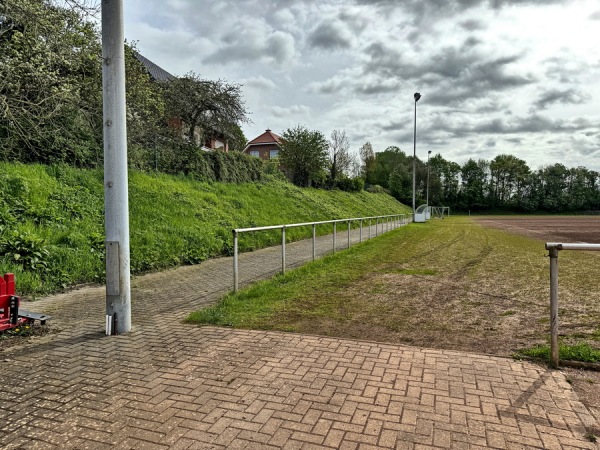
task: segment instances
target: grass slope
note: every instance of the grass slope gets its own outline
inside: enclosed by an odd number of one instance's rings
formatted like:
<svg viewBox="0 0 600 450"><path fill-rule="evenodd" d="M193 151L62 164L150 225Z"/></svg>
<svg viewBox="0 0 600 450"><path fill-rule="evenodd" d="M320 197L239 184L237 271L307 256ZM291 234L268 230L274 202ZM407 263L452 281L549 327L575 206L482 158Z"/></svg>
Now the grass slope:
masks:
<svg viewBox="0 0 600 450"><path fill-rule="evenodd" d="M191 322L249 328L270 329L436 347L508 355L519 349L545 343L549 336L549 269L543 242L495 229L485 228L463 216L421 224L412 224L323 259L225 297L216 306L195 312L187 320ZM582 344L600 350L600 330L597 319L600 315L600 278L597 270L600 254L584 252L566 252L561 255L560 313L562 341L564 345Z"/></svg>
<svg viewBox="0 0 600 450"><path fill-rule="evenodd" d="M186 178L129 171L130 198L131 265L133 274L176 265L198 263L210 257L230 254L232 244L231 228L408 212L407 208L388 195L363 192L355 193L298 188L286 182L271 178L259 183L231 184L198 182ZM104 274L103 172L99 170L85 170L68 167L0 163L0 273L12 272L16 274L19 293L32 295L54 291L70 285L93 281L102 282ZM278 232L245 235L239 242L242 251L278 243L281 237ZM286 238L293 240L306 236L309 230L289 229ZM330 231L324 228L317 231L322 234Z"/></svg>

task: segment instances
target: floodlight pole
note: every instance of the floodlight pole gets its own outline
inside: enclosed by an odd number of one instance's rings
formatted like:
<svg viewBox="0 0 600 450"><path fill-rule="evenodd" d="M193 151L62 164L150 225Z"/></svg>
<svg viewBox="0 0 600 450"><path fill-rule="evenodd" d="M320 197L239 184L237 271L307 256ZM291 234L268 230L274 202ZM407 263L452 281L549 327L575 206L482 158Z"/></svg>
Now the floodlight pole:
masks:
<svg viewBox="0 0 600 450"><path fill-rule="evenodd" d="M429 194L428 196L429 190L429 185L430 169L429 162L431 151L428 151L427 168L427 176L426 203L428 208L429 208L429 204L428 202Z"/></svg>
<svg viewBox="0 0 600 450"><path fill-rule="evenodd" d="M130 266L128 187L126 118L124 46L123 5L122 0L103 0L101 4L102 26L102 64L103 100L104 173L105 214L106 244L106 334L119 334L131 331Z"/></svg>
<svg viewBox="0 0 600 450"><path fill-rule="evenodd" d="M412 201L413 217L413 221L415 220L416 204L416 145L416 124L417 102L421 97L421 93L415 93L414 96L415 105L414 110L414 141L413 164L413 192Z"/></svg>

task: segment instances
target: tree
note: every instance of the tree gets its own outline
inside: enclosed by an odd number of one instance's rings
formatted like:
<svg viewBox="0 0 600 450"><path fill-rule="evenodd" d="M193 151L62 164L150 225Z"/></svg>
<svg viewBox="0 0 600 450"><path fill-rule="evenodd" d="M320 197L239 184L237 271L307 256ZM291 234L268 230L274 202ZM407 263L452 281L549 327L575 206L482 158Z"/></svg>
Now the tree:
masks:
<svg viewBox="0 0 600 450"><path fill-rule="evenodd" d="M470 159L461 167L461 177L462 181L461 192L461 196L465 209L482 209L485 205L485 188L487 180L487 173L488 163L484 160L475 161L474 159Z"/></svg>
<svg viewBox="0 0 600 450"><path fill-rule="evenodd" d="M229 149L232 151L243 151L246 146L248 141L241 128L236 124L231 126L231 133L229 137Z"/></svg>
<svg viewBox="0 0 600 450"><path fill-rule="evenodd" d="M359 155L362 163L361 168L361 174L367 184L373 184L373 178L376 160L375 159L375 155L372 146L370 142L366 142L359 150Z"/></svg>
<svg viewBox="0 0 600 450"><path fill-rule="evenodd" d="M281 150L279 156L282 165L290 178L294 184L305 187L310 186L323 179L328 161L328 143L325 137L320 131L310 130L303 126L298 125L294 128L288 129L282 134Z"/></svg>
<svg viewBox="0 0 600 450"><path fill-rule="evenodd" d="M344 130L334 130L331 135L331 139L329 143L330 175L330 179L331 187L335 187L340 177L347 176L350 170L353 160L349 152L349 141Z"/></svg>
<svg viewBox="0 0 600 450"><path fill-rule="evenodd" d="M46 0L8 0L0 4L0 155L2 159L47 163L66 160L75 165L92 165L101 160L102 114L101 99L100 44L97 31L91 23L87 22L75 11L57 6Z"/></svg>
<svg viewBox="0 0 600 450"><path fill-rule="evenodd" d="M204 137L217 133L223 134L228 138L234 138L238 131L236 127L241 123L248 123L247 110L241 94L241 85L228 83L223 80L211 80L203 79L192 71L184 76L168 82L164 83L166 104L166 111L169 117L178 117L184 122L186 134L190 142L194 142L197 130L201 134L200 142L204 142Z"/></svg>

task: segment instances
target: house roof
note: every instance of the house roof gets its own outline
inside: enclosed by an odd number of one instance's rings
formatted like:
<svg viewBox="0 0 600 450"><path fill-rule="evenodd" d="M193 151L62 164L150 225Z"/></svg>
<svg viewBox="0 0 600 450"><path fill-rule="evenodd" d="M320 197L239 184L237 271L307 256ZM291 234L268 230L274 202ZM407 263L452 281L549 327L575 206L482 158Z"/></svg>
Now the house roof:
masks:
<svg viewBox="0 0 600 450"><path fill-rule="evenodd" d="M146 69L153 80L158 81L171 81L177 78L156 64L137 52L134 52L135 57L143 64Z"/></svg>
<svg viewBox="0 0 600 450"><path fill-rule="evenodd" d="M281 137L273 132L268 128L265 132L248 143L247 146L259 144L267 144L272 143L281 144Z"/></svg>

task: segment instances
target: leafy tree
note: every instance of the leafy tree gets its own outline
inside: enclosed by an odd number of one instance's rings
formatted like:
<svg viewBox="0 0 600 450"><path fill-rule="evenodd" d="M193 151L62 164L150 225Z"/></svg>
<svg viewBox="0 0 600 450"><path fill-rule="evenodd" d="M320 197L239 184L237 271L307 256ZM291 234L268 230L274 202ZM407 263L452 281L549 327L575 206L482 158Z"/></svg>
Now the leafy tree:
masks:
<svg viewBox="0 0 600 450"><path fill-rule="evenodd" d="M0 4L0 158L25 162L44 162L67 161L75 165L92 165L101 159L102 114L101 100L100 44L97 32L92 24L83 20L77 12L57 6L46 0L6 0Z"/></svg>
<svg viewBox="0 0 600 450"><path fill-rule="evenodd" d="M470 159L461 167L461 194L464 209L481 209L485 207L485 188L487 180L487 175L488 163L484 160L475 161L474 159Z"/></svg>
<svg viewBox="0 0 600 450"><path fill-rule="evenodd" d="M293 183L299 186L312 186L322 180L324 176L328 161L328 143L325 137L320 131L310 130L303 126L298 125L294 128L288 129L282 134L281 150L279 156L282 165Z"/></svg>
<svg viewBox="0 0 600 450"><path fill-rule="evenodd" d="M365 180L365 184L375 184L373 180L375 166L376 162L375 158L375 154L371 145L370 142L366 142L359 150L359 154L361 162L361 175Z"/></svg>
<svg viewBox="0 0 600 450"><path fill-rule="evenodd" d="M232 151L243 151L246 146L248 141L241 128L236 124L232 124L231 129L231 133L229 139L229 149Z"/></svg>
<svg viewBox="0 0 600 450"><path fill-rule="evenodd" d="M223 134L228 138L234 138L238 133L239 124L249 122L246 107L241 94L241 85L228 83L223 80L211 80L203 79L192 71L184 76L164 84L165 90L166 111L169 117L178 117L184 122L187 137L190 142L194 142L197 130L201 133L200 144L207 137L215 133Z"/></svg>

